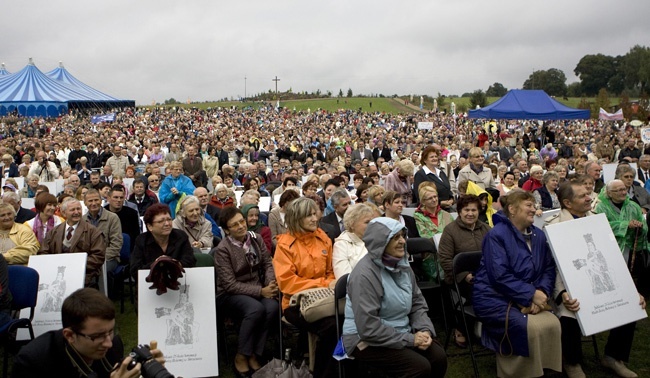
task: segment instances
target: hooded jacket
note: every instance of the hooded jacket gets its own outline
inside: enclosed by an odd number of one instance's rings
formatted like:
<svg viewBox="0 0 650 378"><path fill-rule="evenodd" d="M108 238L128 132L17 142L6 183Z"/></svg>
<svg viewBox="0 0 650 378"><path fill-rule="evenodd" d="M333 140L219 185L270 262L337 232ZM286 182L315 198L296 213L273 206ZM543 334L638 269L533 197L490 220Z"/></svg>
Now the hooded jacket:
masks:
<svg viewBox="0 0 650 378"><path fill-rule="evenodd" d="M401 349L414 346L414 333L420 331L429 331L432 337L436 335L433 325L427 314L428 308L409 265L406 252L395 268L385 266L382 260L382 256L390 240L399 232L405 229L401 223L390 218L383 217L372 220L367 227L363 240L369 252L359 262L349 275L342 340L347 354L351 354L361 341L371 346Z"/></svg>
<svg viewBox="0 0 650 378"><path fill-rule="evenodd" d="M479 198L482 194L486 194L488 202L485 214L487 219L487 223L490 227L494 226L493 220L493 216L496 212L492 205L493 203L492 196L484 189L483 189L478 185L472 182L468 182L468 186L465 194L471 194L475 195Z"/></svg>

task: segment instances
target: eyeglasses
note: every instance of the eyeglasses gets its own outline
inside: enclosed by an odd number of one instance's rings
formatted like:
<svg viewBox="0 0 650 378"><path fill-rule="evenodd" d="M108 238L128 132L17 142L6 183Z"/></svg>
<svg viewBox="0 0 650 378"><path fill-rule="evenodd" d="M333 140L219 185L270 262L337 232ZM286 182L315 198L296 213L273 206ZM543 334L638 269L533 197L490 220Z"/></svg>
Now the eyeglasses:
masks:
<svg viewBox="0 0 650 378"><path fill-rule="evenodd" d="M94 343L100 343L104 341L108 338L113 338L114 334L114 329L111 329L111 330L105 333L95 334L91 335L87 335L80 332L74 331L77 335L81 336L89 340Z"/></svg>
<svg viewBox="0 0 650 378"><path fill-rule="evenodd" d="M246 225L247 221L243 219L237 222L227 224L228 229L234 228L241 225Z"/></svg>
<svg viewBox="0 0 650 378"><path fill-rule="evenodd" d="M172 218L167 218L163 219L151 222L154 224L160 224L169 223L173 222Z"/></svg>
<svg viewBox="0 0 650 378"><path fill-rule="evenodd" d="M472 155L471 158L484 158L484 156L482 155Z"/></svg>
<svg viewBox="0 0 650 378"><path fill-rule="evenodd" d="M155 179L157 180L149 180L149 182L159 182L159 180Z"/></svg>

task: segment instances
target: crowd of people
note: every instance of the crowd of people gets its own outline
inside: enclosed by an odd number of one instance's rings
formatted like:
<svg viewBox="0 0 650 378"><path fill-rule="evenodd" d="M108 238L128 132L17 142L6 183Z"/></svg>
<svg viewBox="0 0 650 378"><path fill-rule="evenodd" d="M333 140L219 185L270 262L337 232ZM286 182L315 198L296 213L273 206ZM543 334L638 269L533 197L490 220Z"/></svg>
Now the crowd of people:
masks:
<svg viewBox="0 0 650 378"><path fill-rule="evenodd" d="M120 264L120 249L128 242L132 277L165 254L189 268L197 264L194 253L211 252L218 272L217 309L242 319L234 368L243 377L260 368L264 345L281 306L284 318L302 331L318 335L314 374L318 377L335 376L336 361L331 357L337 342L333 316L308 323L289 300L304 289L333 287L339 277L348 277L349 286L342 340L347 355L380 367L390 376L444 376L448 364L407 260L406 237L441 238L438 253L424 256L425 275L430 279L459 284L462 296L472 301L483 327L482 343L496 352L498 376L541 376L544 369L563 370L571 377L584 376L577 347L580 335L575 318L580 303L564 289L544 235L532 222L546 210L561 209L548 223L566 221L594 213L606 213L627 264L636 256L633 272L642 308L650 287L647 267L648 221L650 206L650 149L642 144L638 130L624 123L605 121L499 121L490 123L442 113L392 114L352 111L300 111L262 107L258 109L130 109L117 112L115 122L90 125L88 118L74 113L55 119L0 118L0 148L3 200L0 206L0 251L8 264L26 264L31 254L87 251L86 287L96 287L101 265L106 262L110 272ZM611 330L602 364L620 376L636 376L627 366L634 335L634 324ZM483 250L480 269L453 276L451 267L455 254ZM614 179L604 182L603 164L618 163ZM457 345L465 348L468 336L458 327L452 331ZM52 194L46 184L64 178L63 192ZM22 199L34 199L34 210L21 206ZM433 128L419 128L419 121L433 122Z"/></svg>

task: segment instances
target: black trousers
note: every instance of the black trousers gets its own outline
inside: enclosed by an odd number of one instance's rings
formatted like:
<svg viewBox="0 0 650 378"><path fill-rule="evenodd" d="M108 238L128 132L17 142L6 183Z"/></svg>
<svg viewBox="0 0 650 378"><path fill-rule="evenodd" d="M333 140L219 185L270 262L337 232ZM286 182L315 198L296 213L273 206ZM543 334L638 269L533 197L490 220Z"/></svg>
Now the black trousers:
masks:
<svg viewBox="0 0 650 378"><path fill-rule="evenodd" d="M298 306L292 306L284 310L284 317L292 324L302 331L307 331L316 334L319 338L316 346L315 355L314 378L327 377L338 377L338 367L337 362L332 356L337 343L336 321L334 316L324 318L312 323L307 322L301 315Z"/></svg>
<svg viewBox="0 0 650 378"><path fill-rule="evenodd" d="M582 336L578 322L576 319L568 317L561 317L560 320L562 332L562 350L565 361L570 364L582 363L583 354L582 351ZM604 350L604 354L618 360L628 362L632 346L636 322L633 322L610 330L608 340Z"/></svg>
<svg viewBox="0 0 650 378"><path fill-rule="evenodd" d="M390 349L390 348L369 346L362 350L356 349L352 352L352 356L356 359L369 365L379 370L386 375L392 377L414 377L423 378L444 377L447 369L447 357L443 347L435 340L425 351L418 348Z"/></svg>

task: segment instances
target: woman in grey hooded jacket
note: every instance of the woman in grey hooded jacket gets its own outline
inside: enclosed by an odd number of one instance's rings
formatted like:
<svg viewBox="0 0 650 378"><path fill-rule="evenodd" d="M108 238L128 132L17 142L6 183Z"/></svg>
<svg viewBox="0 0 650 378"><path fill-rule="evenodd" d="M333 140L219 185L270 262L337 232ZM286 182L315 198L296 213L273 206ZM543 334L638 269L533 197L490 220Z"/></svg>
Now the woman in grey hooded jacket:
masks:
<svg viewBox="0 0 650 378"><path fill-rule="evenodd" d="M350 274L348 281L348 290L342 340L347 355L370 364L389 376L402 377L444 377L447 367L447 359L443 348L434 338L436 334L432 323L427 314L428 308L409 265L406 254L406 230L400 222L382 216L371 221L367 227L363 240L369 252L359 262Z"/></svg>

